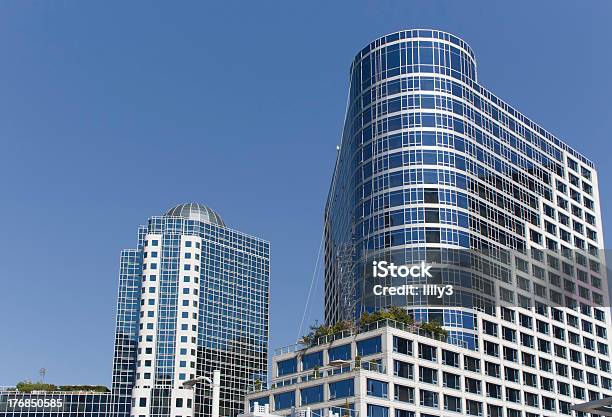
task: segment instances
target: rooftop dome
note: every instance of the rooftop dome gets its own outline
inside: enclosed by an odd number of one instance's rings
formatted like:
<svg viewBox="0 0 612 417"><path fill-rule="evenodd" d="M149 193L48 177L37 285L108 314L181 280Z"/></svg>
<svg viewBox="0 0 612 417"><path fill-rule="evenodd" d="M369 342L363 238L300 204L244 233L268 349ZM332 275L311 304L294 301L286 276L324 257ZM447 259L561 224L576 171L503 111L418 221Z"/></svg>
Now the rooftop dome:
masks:
<svg viewBox="0 0 612 417"><path fill-rule="evenodd" d="M202 204L192 202L178 205L168 210L164 215L171 217L182 217L186 219L199 221L211 224L217 224L215 225L225 226L225 224L221 217L212 209Z"/></svg>

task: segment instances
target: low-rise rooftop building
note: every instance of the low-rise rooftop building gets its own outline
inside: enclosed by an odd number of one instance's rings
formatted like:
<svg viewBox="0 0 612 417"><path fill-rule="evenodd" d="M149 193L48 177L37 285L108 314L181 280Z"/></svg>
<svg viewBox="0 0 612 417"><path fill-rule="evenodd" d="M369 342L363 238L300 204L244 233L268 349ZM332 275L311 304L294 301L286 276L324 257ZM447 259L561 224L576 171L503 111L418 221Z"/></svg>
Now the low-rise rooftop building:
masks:
<svg viewBox="0 0 612 417"><path fill-rule="evenodd" d="M66 389L60 390L46 390L36 389L21 392L17 387L0 387L0 416L5 417L105 417L114 415L113 398L111 392L102 392L95 386L96 390L86 390L86 387L78 387L83 390L70 391Z"/></svg>
<svg viewBox="0 0 612 417"><path fill-rule="evenodd" d="M554 373L547 366L572 366L567 360L531 347L512 348L504 347L503 333L482 337L475 349L447 343L444 336L424 332L416 327L389 320L383 320L363 327L358 331L347 331L315 341L308 346L298 345L278 350L273 358L271 385L254 387L246 397L245 410L252 410L254 406L265 406L268 413L287 417L307 409L314 416L326 416L330 412L345 417L428 417L460 415L498 417L523 417L572 415L572 405L583 402L580 398L595 399L612 396L612 388L606 372L598 373L595 369L587 371L595 378L577 378L576 371L566 374ZM508 323L508 329L517 333L516 325ZM574 416L585 417L586 413L576 410Z"/></svg>

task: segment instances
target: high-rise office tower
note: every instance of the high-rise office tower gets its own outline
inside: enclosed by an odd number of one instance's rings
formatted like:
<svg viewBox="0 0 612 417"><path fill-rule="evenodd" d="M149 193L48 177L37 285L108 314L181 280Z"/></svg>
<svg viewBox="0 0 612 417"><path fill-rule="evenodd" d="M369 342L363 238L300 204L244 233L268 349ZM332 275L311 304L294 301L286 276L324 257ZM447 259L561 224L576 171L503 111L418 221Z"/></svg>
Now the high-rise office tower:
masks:
<svg viewBox="0 0 612 417"><path fill-rule="evenodd" d="M213 370L221 370L221 389L220 416L234 416L240 412L247 388L266 381L267 369L269 322L269 242L228 228L217 213L200 203L179 204L161 216L150 217L147 226L139 227L137 248L122 251L121 262L113 378L113 388L118 416L159 416L178 417L211 415L211 389L204 380L198 380L193 391L184 387L183 383L202 376L212 378Z"/></svg>
<svg viewBox="0 0 612 417"><path fill-rule="evenodd" d="M571 411L571 405L612 395L610 351L610 303L603 251L602 223L597 174L592 162L478 84L475 56L464 40L437 30L408 30L387 35L369 44L357 54L350 69L350 90L343 134L325 212L325 317L327 324L360 318L362 313L398 306L412 314L415 324L397 308L348 328L339 334L307 338L305 345L280 350L273 360L273 384L269 390L249 394L246 404L268 405L274 414L289 415L292 406L319 414L326 408L361 417L419 417L462 415L498 417L585 416L583 411ZM422 283L422 276L393 279L373 276L373 261L393 262L400 265L432 267L424 283L454 286L454 294L438 305L435 298L398 292L401 284Z"/></svg>
<svg viewBox="0 0 612 417"><path fill-rule="evenodd" d="M409 296L374 295L369 267L372 260L386 260L401 264L427 259L427 252L447 248L488 254L499 261L481 282L471 282L470 308L491 313L501 300L511 306L548 304L609 306L606 274L600 260L603 244L597 173L593 163L478 84L476 59L468 43L452 35L434 30L414 30L395 33L374 41L358 53L351 66L349 99L342 139L325 213L325 317L327 324L393 305L410 306ZM415 310L417 320L443 322L458 343L476 346L475 312L440 308ZM560 275L545 269L558 263Z"/></svg>

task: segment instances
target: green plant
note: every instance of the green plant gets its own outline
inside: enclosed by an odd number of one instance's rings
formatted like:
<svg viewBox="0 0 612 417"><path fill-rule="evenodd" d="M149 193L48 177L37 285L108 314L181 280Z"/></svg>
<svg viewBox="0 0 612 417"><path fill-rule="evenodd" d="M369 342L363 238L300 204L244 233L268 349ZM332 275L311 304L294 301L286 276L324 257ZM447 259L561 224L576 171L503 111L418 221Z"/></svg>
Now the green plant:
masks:
<svg viewBox="0 0 612 417"><path fill-rule="evenodd" d="M361 359L362 359L361 355L357 354L355 358L355 366L354 364L355 369L357 369L361 368Z"/></svg>
<svg viewBox="0 0 612 417"><path fill-rule="evenodd" d="M350 407L348 399L348 397L345 402L344 408L345 410L345 415L344 413L343 417L350 417Z"/></svg>
<svg viewBox="0 0 612 417"><path fill-rule="evenodd" d="M362 326L377 322L383 320L391 320L408 325L414 325L414 318L403 308L394 306L389 308L380 310L370 313L366 312L362 313L359 321Z"/></svg>
<svg viewBox="0 0 612 417"><path fill-rule="evenodd" d="M33 391L54 391L73 392L77 391L98 392L111 392L108 388L104 386L94 385L65 385L57 386L53 384L38 382L36 383L28 381L22 381L16 384L16 386L19 391L29 393Z"/></svg>
<svg viewBox="0 0 612 417"><path fill-rule="evenodd" d="M58 390L63 391L78 391L99 392L110 392L110 391L106 386L94 385L96 386L86 385L69 385L65 386L58 386Z"/></svg>
<svg viewBox="0 0 612 417"><path fill-rule="evenodd" d="M321 376L320 368L318 365L313 368L313 377L316 379L320 378Z"/></svg>
<svg viewBox="0 0 612 417"><path fill-rule="evenodd" d="M22 381L16 384L16 388L21 392L29 393L33 391L58 391L57 386L51 384L41 383L37 383L29 381Z"/></svg>
<svg viewBox="0 0 612 417"><path fill-rule="evenodd" d="M326 336L330 336L343 331L352 329L354 326L352 322L348 320L343 320L345 321L340 321L331 326L323 325L319 325L315 324L310 327L310 332L302 338L303 343L308 346L312 346L316 345L319 339Z"/></svg>
<svg viewBox="0 0 612 417"><path fill-rule="evenodd" d="M392 307L388 309L388 311L393 317L393 321L394 320L401 323L409 325L413 325L415 321L413 317L403 308L395 306Z"/></svg>
<svg viewBox="0 0 612 417"><path fill-rule="evenodd" d="M419 324L419 328L427 334L434 336L438 336L445 340L448 335L448 331L442 327L442 325L437 321L434 320L430 322L424 322Z"/></svg>

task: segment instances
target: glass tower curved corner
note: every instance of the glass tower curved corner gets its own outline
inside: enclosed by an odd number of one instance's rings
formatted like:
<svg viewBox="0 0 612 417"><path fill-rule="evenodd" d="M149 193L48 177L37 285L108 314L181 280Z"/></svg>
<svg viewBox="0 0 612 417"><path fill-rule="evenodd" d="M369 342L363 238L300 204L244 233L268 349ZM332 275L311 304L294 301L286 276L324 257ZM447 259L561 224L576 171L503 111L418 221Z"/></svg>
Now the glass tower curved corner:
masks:
<svg viewBox="0 0 612 417"><path fill-rule="evenodd" d="M407 30L380 37L356 54L350 69L350 87L343 132L326 206L324 222L325 256L325 320L329 324L346 319L356 319L363 313L393 306L411 307L406 296L374 296L365 277L368 261L385 259L404 264L426 259L428 250L444 248L525 254L531 247L564 250L563 246L554 246L560 235L548 236L543 223L544 206L556 204L557 190L552 184L572 180L567 168L576 163L577 171L587 172L582 191L587 190L583 203L590 201L591 233L588 238L570 236L568 246L575 250L575 242L581 241L582 249L602 246L600 213L597 201L596 175L591 162L479 85L475 56L469 45L451 34L434 30ZM411 308L416 321L439 321L449 332L449 341L472 348L477 345L476 311L487 311L487 305L473 308ZM507 282L511 292L514 277ZM493 281L492 290L501 291Z"/></svg>

